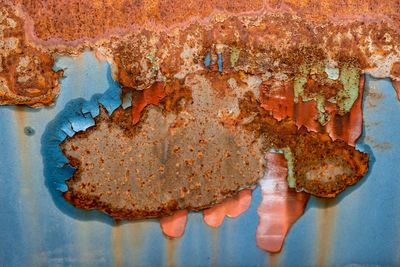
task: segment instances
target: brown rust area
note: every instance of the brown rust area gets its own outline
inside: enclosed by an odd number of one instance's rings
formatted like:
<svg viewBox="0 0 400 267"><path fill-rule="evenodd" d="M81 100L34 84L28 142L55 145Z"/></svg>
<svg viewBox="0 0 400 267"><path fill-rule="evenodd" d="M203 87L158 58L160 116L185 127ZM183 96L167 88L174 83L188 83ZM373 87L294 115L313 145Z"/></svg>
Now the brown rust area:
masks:
<svg viewBox="0 0 400 267"><path fill-rule="evenodd" d="M96 0L88 2L84 2L77 0L39 0L35 1L27 0L15 0L15 4L21 5L23 10L32 18L36 34L40 39L47 40L53 38L57 38L70 41L88 37L95 38L109 32L126 32L128 28L141 27L163 29L193 21L203 21L216 13L233 14L237 15L245 13L254 14L264 13L273 14L287 14L303 17L312 22L320 23L329 20L342 20L357 18L368 20L388 20L398 26L399 21L397 12L400 8L398 1L352 0L341 1L321 0L303 0L299 1L289 0L279 0L234 1L218 0L186 1L183 5L181 1L173 0L129 1L122 0L104 1Z"/></svg>
<svg viewBox="0 0 400 267"><path fill-rule="evenodd" d="M96 125L66 140L62 145L63 150L71 162L78 170L67 183L69 188L64 197L76 206L87 209L98 209L118 219L135 219L165 216L182 209L200 210L221 202L226 198L234 195L240 190L254 185L265 171L264 154L271 149L280 149L289 148L293 155L293 168L296 180L296 189L323 197L332 197L359 180L368 170L368 156L341 141L333 142L327 134L309 133L303 129L299 131L295 123L290 119L278 121L262 108L255 94L253 83L235 82L241 75L223 79L217 74L211 72L203 75L189 75L183 84L157 84L141 92L141 101L135 103L143 108L138 123L131 108L125 109L119 108L109 118L103 109L96 121ZM145 99L146 90L154 91L150 98L157 101ZM163 98L158 97L161 91Z"/></svg>
<svg viewBox="0 0 400 267"><path fill-rule="evenodd" d="M23 30L23 21L15 15L12 9L4 5L0 9L0 104L24 104L34 106L50 105L54 101L60 90L58 79L62 75L63 71L54 72L52 68L54 61L51 55L36 48L31 45L26 41L25 34Z"/></svg>
<svg viewBox="0 0 400 267"><path fill-rule="evenodd" d="M265 150L276 149L289 149L293 163L293 170L297 191L304 191L319 197L334 197L349 186L354 184L360 180L368 171L368 154L358 151L353 147L340 140L334 141L325 133L308 132L303 126L298 130L294 121L290 118L278 122L262 108L252 95L247 94L245 98L241 100L240 105L241 115L237 118L242 121L252 113L253 121L244 125L245 129L256 133L262 138Z"/></svg>
<svg viewBox="0 0 400 267"><path fill-rule="evenodd" d="M357 150L349 146L343 141L332 142L329 136L315 133L306 133L304 132L296 136L296 145L291 147L294 159L294 175L296 179L296 189L300 191L304 191L320 197L334 197L349 186L354 184L360 180L368 171L368 155Z"/></svg>
<svg viewBox="0 0 400 267"><path fill-rule="evenodd" d="M178 102L177 95L171 93L164 98L160 106L148 105L144 109L139 123L133 124L131 107L125 110L118 108L110 118L103 111L96 121L95 126L66 140L62 145L64 152L78 170L68 182L69 190L63 196L77 207L89 209L99 209L118 219L134 219L165 216L179 209L198 210L209 207L234 195L240 190L254 185L263 174L264 160L261 152L262 144L251 132L243 131L239 126L226 128L221 123L221 114L228 110L233 110L238 105L236 100L243 93L239 90L228 90L225 96L220 96L207 79L201 76L194 76L187 79L183 86L190 88L192 103L181 105L188 99L182 96ZM169 108L172 102L181 109ZM177 92L188 92L177 88Z"/></svg>
<svg viewBox="0 0 400 267"><path fill-rule="evenodd" d="M392 1L368 1L350 0L338 2L325 0L321 1L310 0L297 2L293 1L277 1L273 0L252 2L215 0L211 1L188 1L183 5L174 1L94 1L89 4L78 1L38 1L16 0L11 3L23 19L25 33L30 42L47 53L76 54L88 47L102 52L113 64L115 77L123 87L141 90L148 88L155 82L170 82L177 78L182 82L187 75L207 71L219 71L216 63L217 53L221 56L223 64L223 73L234 74L241 72L257 76L265 82L271 78L280 81L291 82L298 74L300 65L318 63L329 64L339 67L355 61L361 71L369 71L377 77L397 77L397 64L400 60L400 49L399 20L395 10L399 9L399 3ZM322 90L327 95L334 95L341 87L337 84L323 84L323 86L308 83L305 90L313 94ZM43 84L43 77L35 76L33 82L44 86L39 88L55 95L57 91L50 78ZM211 66L205 68L203 61L207 52L211 54ZM30 86L24 85L24 90Z"/></svg>
<svg viewBox="0 0 400 267"><path fill-rule="evenodd" d="M379 22L354 20L341 23L329 21L323 24L315 24L300 17L295 17L287 13L273 15L269 14L258 15L227 16L220 20L216 19L204 24L196 23L169 31L135 29L125 36L108 41L104 40L92 45L106 50L113 59L117 70L117 79L126 87L142 90L154 82L175 79L183 79L188 73L201 73L205 71L218 72L217 54L221 55L224 74L234 74L242 72L246 74L256 75L265 82L272 80L280 82L292 82L299 73L299 68L304 65L310 66L319 64L323 68L327 66L342 68L347 65L356 65L360 72L368 70L378 77L387 77L396 75L395 71L382 67L384 63L396 69L396 60L400 60L400 36L396 27L385 21ZM339 81L328 81L315 76L327 75L321 73L309 74L310 78L306 86L309 93L322 92L329 98L337 93L341 88ZM211 54L211 64L208 68L203 65L206 53Z"/></svg>

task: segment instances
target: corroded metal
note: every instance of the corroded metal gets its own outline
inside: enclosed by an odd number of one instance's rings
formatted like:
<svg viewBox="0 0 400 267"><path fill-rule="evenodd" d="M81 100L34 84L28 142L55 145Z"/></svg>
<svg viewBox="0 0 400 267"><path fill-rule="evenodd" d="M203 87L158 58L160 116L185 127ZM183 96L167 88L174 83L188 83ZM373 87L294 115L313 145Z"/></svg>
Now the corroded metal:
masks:
<svg viewBox="0 0 400 267"><path fill-rule="evenodd" d="M54 62L52 55L41 50L32 45L27 41L23 27L23 21L13 13L12 9L0 4L0 104L24 104L37 107L53 103L60 89L58 78L62 76L63 70L56 72L52 70Z"/></svg>
<svg viewBox="0 0 400 267"><path fill-rule="evenodd" d="M0 60L0 104L24 104L36 107L51 104L59 92L58 79L63 73L52 70L55 55L76 55L88 48L94 50L99 59L107 59L113 67L113 77L122 87L122 106L109 116L103 110L99 117L85 114L89 120L95 118L96 125L66 140L61 146L77 171L67 183L68 189L64 197L78 207L101 210L118 219L132 219L165 216L182 209L197 210L212 206L256 183L266 170L263 156L271 150L283 153L287 163L287 181L289 187L321 197L333 197L361 179L368 169L368 155L353 148L362 131L361 106L365 72L380 77L390 77L398 91L400 76L400 43L398 11L400 7L397 1L288 1L189 1L183 5L174 1L93 1L89 4L78 1L58 1L0 0L2 5L1 32L4 38Z"/></svg>
<svg viewBox="0 0 400 267"><path fill-rule="evenodd" d="M212 81L219 78L212 75L198 76L187 79L181 91L185 92L186 98L179 98L167 91L168 85L158 85L153 88L146 89L140 97L132 97L133 107L127 109L119 108L109 118L103 111L96 121L95 126L64 141L62 148L72 164L78 170L68 182L69 189L63 196L78 207L99 209L119 219L132 219L165 216L182 209L197 210L207 208L233 195L242 189L255 184L265 171L264 154L271 149L289 149L293 155L292 170L294 174L296 189L320 196L331 197L358 181L368 171L368 156L341 141L333 142L328 135L307 132L303 129L299 131L291 119L279 122L260 107L251 82L238 86L235 79L230 80L231 86L221 87L214 87ZM155 100L145 96L147 92L153 92Z"/></svg>

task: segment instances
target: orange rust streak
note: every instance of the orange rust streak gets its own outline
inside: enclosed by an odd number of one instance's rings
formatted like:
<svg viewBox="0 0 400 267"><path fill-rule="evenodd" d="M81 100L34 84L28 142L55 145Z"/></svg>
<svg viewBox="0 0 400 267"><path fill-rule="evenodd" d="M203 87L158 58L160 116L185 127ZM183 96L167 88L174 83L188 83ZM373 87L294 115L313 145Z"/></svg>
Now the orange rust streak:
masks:
<svg viewBox="0 0 400 267"><path fill-rule="evenodd" d="M156 82L146 89L139 93L135 95L132 99L132 122L135 126L140 120L141 114L144 109L146 106L151 104L156 105L160 104L160 101L166 96L165 89L165 85L164 83Z"/></svg>
<svg viewBox="0 0 400 267"><path fill-rule="evenodd" d="M396 92L398 100L400 101L400 81L392 81L392 84Z"/></svg>
<svg viewBox="0 0 400 267"><path fill-rule="evenodd" d="M268 153L266 157L268 164L268 169L265 176L260 181L262 193L262 200L260 205L257 210L260 218L256 233L256 242L258 247L266 251L274 253L280 251L283 245L286 236L290 228L303 213L307 202L310 196L305 193L300 193L288 188L287 179L287 164L283 154Z"/></svg>
<svg viewBox="0 0 400 267"><path fill-rule="evenodd" d="M164 234L169 237L173 238L177 238L183 236L185 229L188 217L188 211L186 210L180 210L171 215L172 216L162 217L160 220L160 226Z"/></svg>
<svg viewBox="0 0 400 267"><path fill-rule="evenodd" d="M225 217L226 216L234 218L237 217L247 210L250 207L252 198L252 190L248 189L240 191L238 195L232 198L226 200L219 204L218 204L211 208L207 209L203 211L204 218L204 222L208 225L212 227L218 227L222 224Z"/></svg>

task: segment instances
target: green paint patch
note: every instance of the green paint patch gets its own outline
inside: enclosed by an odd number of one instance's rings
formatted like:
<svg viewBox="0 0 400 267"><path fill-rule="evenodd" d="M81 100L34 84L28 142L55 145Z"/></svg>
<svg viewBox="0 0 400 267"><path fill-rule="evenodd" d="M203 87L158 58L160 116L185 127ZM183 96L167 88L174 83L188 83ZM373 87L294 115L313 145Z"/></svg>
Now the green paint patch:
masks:
<svg viewBox="0 0 400 267"><path fill-rule="evenodd" d="M237 47L233 47L232 46L230 59L231 67L234 67L236 64L239 58L240 54L240 49L236 48Z"/></svg>
<svg viewBox="0 0 400 267"><path fill-rule="evenodd" d="M343 89L339 91L336 98L337 104L339 108L339 114L343 115L348 112L349 112L358 97L359 89L359 84L360 70L354 66L350 65L351 64L347 64L342 67L340 74L340 80L343 85Z"/></svg>
<svg viewBox="0 0 400 267"><path fill-rule="evenodd" d="M279 149L273 148L269 151L273 153L283 154L287 162L287 168L288 172L287 176L288 186L290 188L295 188L296 186L296 180L294 176L294 158L291 149L288 147L284 147L286 148Z"/></svg>
<svg viewBox="0 0 400 267"><path fill-rule="evenodd" d="M296 181L294 175L294 160L292 152L290 148L288 147L286 147L282 149L284 156L287 162L287 166L288 172L287 179L289 188L295 188L296 186Z"/></svg>
<svg viewBox="0 0 400 267"><path fill-rule="evenodd" d="M300 98L305 102L311 101L315 101L318 112L318 121L322 126L329 122L329 115L326 111L327 96L323 93L325 88L337 88L337 91L334 97L333 96L334 101L330 100L331 103L336 103L340 115L343 115L349 112L358 97L359 80L360 72L359 68L352 64L348 63L344 64L341 68L328 68L322 63L316 63L312 64L303 64L299 66L298 73L294 79L294 102L297 104ZM318 90L305 91L305 87L310 79L319 86Z"/></svg>
<svg viewBox="0 0 400 267"><path fill-rule="evenodd" d="M159 70L158 62L157 58L155 54L155 51L153 51L147 55L146 58L149 60L152 65L152 70L156 71Z"/></svg>

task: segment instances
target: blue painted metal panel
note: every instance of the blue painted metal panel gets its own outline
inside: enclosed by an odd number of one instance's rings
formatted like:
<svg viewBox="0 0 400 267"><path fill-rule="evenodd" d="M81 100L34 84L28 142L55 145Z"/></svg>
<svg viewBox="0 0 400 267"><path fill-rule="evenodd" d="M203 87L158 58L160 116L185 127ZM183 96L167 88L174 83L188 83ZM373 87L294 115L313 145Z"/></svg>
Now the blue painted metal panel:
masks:
<svg viewBox="0 0 400 267"><path fill-rule="evenodd" d="M157 220L115 223L108 217L96 211L90 212L79 210L65 202L46 179L46 172L51 172L51 168L46 168L46 149L41 145L50 142L45 134L49 132L49 122L53 121L60 112L73 103L99 99L105 94L108 99L115 97L109 89L115 86L108 63L98 61L90 51L74 58L59 58L55 67L65 69L61 93L55 106L39 109L32 109L25 107L0 107L0 127L1 131L0 146L0 266L187 266L274 266L322 266L371 265L394 266L399 263L400 247L400 226L399 211L400 185L397 181L397 176L400 171L400 134L399 104L389 80L378 80L368 77L364 102L365 133L357 146L361 149L370 149L375 159L368 175L357 185L349 189L338 198L330 201L311 198L304 215L292 228L286 240L283 251L276 255L270 255L256 247L255 234L258 218L256 209L261 199L260 189L255 190L251 208L237 219L227 219L219 229L213 229L202 223L202 213L190 213L185 235L181 239L173 240L163 237ZM30 137L24 133L24 127L31 127L36 132ZM84 111L96 113L92 105L85 104ZM107 108L115 109L116 101Z"/></svg>

